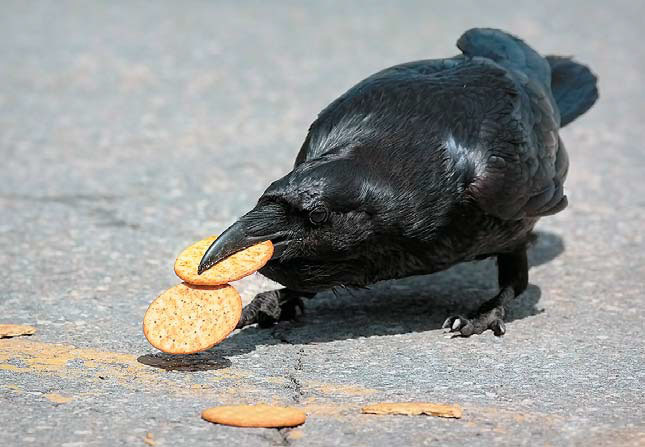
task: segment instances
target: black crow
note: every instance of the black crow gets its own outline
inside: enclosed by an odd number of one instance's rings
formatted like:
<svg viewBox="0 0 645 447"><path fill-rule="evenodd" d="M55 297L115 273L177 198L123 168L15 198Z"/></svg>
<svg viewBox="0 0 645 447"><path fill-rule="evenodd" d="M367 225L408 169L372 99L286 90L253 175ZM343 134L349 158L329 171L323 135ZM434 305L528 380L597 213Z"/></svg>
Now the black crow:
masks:
<svg viewBox="0 0 645 447"><path fill-rule="evenodd" d="M526 289L528 281L526 245L538 218L560 212L568 205L563 190L569 160L557 130L588 110L597 99L596 78L588 68L566 57L543 57L518 38L497 29L470 29L456 43L463 54L450 58L416 61L387 68L358 83L324 109L311 126L290 173L270 184L254 208L232 225L207 250L198 269L200 273L226 257L257 242L271 239L275 246L275 255L260 272L286 288L261 293L244 309L238 328L258 322L261 327L295 316L303 298L336 286L361 287L378 281L437 272L461 262L496 256L500 292L469 317L451 316L443 326L466 337L490 329L497 335L505 334L504 316L507 304Z"/></svg>

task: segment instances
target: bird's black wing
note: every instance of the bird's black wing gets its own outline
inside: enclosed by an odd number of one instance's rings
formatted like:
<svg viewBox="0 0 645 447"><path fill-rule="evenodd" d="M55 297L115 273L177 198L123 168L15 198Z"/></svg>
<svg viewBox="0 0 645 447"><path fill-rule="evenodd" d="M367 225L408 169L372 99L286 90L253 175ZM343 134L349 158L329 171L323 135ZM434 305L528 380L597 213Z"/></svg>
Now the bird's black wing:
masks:
<svg viewBox="0 0 645 447"><path fill-rule="evenodd" d="M436 163L438 158L430 155L441 152L445 160L453 163L447 168L461 171L457 177L464 182L464 198L478 204L484 212L506 220L551 214L567 206L562 187L568 164L566 153L558 138L559 119L546 86L528 77L515 73L485 58L467 58L457 57L452 59L414 62L390 68L376 74L358 84L323 110L312 126L295 164L369 143L373 149L391 152L390 164L395 168L399 157L407 150L428 153L422 163Z"/></svg>
<svg viewBox="0 0 645 447"><path fill-rule="evenodd" d="M484 170L471 185L471 191L479 204L489 213L505 219L512 219L553 214L565 208L568 203L562 189L568 168L568 156L558 134L561 120L560 111L551 91L551 68L547 60L520 39L500 30L475 28L465 32L458 40L457 45L469 60L484 60L495 64L505 72L505 76L514 84L517 93L512 113L501 117L501 122L483 125L481 138L489 147ZM508 139L506 130L512 130L515 135Z"/></svg>
<svg viewBox="0 0 645 447"><path fill-rule="evenodd" d="M320 112L317 118L310 127L307 136L296 157L295 166L297 166L306 160L316 158L320 156L329 149L328 145L312 144L311 139L313 135L325 133L325 129L331 132L340 114L346 112L351 113L351 109L357 100L363 95L369 96L376 86L380 84L387 84L394 80L402 78L407 79L415 75L430 75L453 68L463 63L464 56L457 56L453 58L433 59L414 61L393 66L380 71L359 82L338 98L331 103Z"/></svg>
<svg viewBox="0 0 645 447"><path fill-rule="evenodd" d="M485 154L468 189L469 194L485 212L503 219L517 219L555 214L566 207L567 201L563 188L568 168L568 156L559 136L559 113L548 88L536 80L520 75L506 73L506 79L515 86L516 93L512 93L512 111L507 107L482 114L478 137Z"/></svg>

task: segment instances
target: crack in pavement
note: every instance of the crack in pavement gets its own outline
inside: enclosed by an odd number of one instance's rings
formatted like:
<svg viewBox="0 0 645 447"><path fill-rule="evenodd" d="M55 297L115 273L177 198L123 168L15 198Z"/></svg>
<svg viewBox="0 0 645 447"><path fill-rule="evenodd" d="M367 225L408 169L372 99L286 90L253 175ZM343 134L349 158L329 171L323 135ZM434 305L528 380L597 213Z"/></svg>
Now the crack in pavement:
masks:
<svg viewBox="0 0 645 447"><path fill-rule="evenodd" d="M291 445L291 441L289 438L289 433L291 429L289 428L282 428L277 430L278 434L279 434L281 439L281 443L276 445L287 446Z"/></svg>
<svg viewBox="0 0 645 447"><path fill-rule="evenodd" d="M115 203L124 200L126 197L106 194L64 194L40 196L35 195L13 194L0 195L0 199L42 203L55 203L70 207L76 210L86 211L89 216L98 219L97 226L106 227L124 227L135 230L140 228L140 224L127 221L117 216L118 209L102 205Z"/></svg>
<svg viewBox="0 0 645 447"><path fill-rule="evenodd" d="M288 376L293 392L292 398L295 403L300 403L304 395L302 384L295 375L303 370L303 366L304 348L300 348L297 353L297 355L294 368L294 372L290 372Z"/></svg>
<svg viewBox="0 0 645 447"><path fill-rule="evenodd" d="M304 397L303 386L300 380L298 379L297 374L303 370L303 360L305 353L304 348L300 348L297 352L293 368L293 371L290 371L287 376L288 382L287 386L293 391L291 398L296 403L300 403L303 397ZM281 342L293 346L295 345L289 339L283 325L279 323L271 332L272 337Z"/></svg>

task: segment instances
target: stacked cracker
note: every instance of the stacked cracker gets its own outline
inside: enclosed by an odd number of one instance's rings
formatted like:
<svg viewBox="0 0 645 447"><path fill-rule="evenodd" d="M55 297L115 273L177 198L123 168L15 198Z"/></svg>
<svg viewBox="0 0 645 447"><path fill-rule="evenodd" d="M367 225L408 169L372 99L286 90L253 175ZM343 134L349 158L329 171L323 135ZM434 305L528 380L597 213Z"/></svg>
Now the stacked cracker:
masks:
<svg viewBox="0 0 645 447"><path fill-rule="evenodd" d="M242 278L256 271L266 264L273 254L273 246L271 241L262 242L230 256L199 275L197 269L201 258L217 237L213 236L202 240L186 248L177 258L174 268L175 272L184 282L165 291L151 303L144 317L143 326L144 334L151 345L164 352L175 354L189 354L210 349L229 335L235 328L241 316L242 304L240 296L236 289L228 283Z"/></svg>

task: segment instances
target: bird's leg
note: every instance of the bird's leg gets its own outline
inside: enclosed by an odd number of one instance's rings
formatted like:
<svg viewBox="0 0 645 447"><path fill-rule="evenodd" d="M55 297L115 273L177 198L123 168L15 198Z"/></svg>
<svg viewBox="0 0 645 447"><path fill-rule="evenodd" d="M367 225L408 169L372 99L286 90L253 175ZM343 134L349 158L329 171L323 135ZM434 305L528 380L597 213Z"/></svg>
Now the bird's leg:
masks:
<svg viewBox="0 0 645 447"><path fill-rule="evenodd" d="M443 328L449 328L451 332L456 332L463 336L467 337L473 334L480 334L489 328L499 337L506 332L504 321L508 304L528 287L528 265L526 251L526 247L522 246L513 252L498 255L498 278L500 291L494 298L484 303L469 319L459 315L450 317L443 323Z"/></svg>
<svg viewBox="0 0 645 447"><path fill-rule="evenodd" d="M258 293L251 302L244 307L237 328L242 328L252 324L257 323L259 327L266 328L279 321L296 319L298 315L304 313L304 305L301 297L311 297L313 294L298 292L285 288Z"/></svg>

